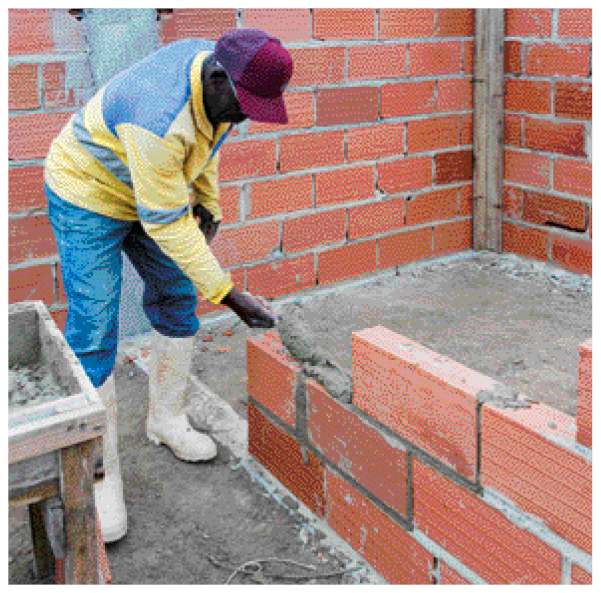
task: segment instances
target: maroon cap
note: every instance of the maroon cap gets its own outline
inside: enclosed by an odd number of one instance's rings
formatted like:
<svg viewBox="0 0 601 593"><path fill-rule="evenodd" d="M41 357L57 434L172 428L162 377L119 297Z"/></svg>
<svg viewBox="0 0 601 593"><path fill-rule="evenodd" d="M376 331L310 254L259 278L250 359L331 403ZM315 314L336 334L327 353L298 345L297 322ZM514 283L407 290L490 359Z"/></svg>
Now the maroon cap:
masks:
<svg viewBox="0 0 601 593"><path fill-rule="evenodd" d="M217 41L214 52L217 60L224 68L234 84L238 100L244 113L253 121L284 124L288 122L284 101L282 95L293 73L293 62L288 52L277 39L260 30L252 29L239 29L228 32Z"/></svg>

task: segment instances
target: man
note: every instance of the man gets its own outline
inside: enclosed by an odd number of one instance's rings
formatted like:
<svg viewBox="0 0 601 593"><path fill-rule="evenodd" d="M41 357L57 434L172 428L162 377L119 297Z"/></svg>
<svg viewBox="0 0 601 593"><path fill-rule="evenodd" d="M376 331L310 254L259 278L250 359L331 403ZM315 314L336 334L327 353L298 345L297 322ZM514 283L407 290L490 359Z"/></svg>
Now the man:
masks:
<svg viewBox="0 0 601 593"><path fill-rule="evenodd" d="M65 336L106 405L109 425L103 441L105 479L94 488L104 542L120 540L128 530L117 444L117 413L113 372L117 349L118 315L122 268L121 249L125 252L144 281L143 308L153 327L149 380L149 405L146 434L153 443L168 445L177 457L192 462L211 460L218 450L209 436L193 430L184 411L184 392L191 364L194 335L200 326L195 314L198 290L209 301L229 307L250 327L273 327L277 320L263 300L236 289L207 246L214 237L221 219L217 182L218 149L233 126L249 118L260 122L288 123L282 94L292 75L293 61L278 40L256 29L230 31L215 43L194 38L170 44L124 71L102 88L79 113L75 114L53 143L46 160L45 177L50 219L57 241L64 285L69 305Z"/></svg>

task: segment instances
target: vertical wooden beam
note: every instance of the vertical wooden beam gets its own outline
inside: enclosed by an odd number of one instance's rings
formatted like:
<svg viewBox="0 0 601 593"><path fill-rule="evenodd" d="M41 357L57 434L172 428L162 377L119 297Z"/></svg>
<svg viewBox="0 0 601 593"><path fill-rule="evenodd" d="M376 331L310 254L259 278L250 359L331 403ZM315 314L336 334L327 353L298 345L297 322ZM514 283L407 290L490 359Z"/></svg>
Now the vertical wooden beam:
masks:
<svg viewBox="0 0 601 593"><path fill-rule="evenodd" d="M101 438L95 438L61 450L61 496L64 507L64 527L66 540L65 579L66 584L98 584L99 579L98 564L98 554L96 538L96 513L93 489L93 478L95 461L101 446Z"/></svg>
<svg viewBox="0 0 601 593"><path fill-rule="evenodd" d="M502 201L504 118L504 57L505 13L504 9L476 9L474 80L474 153L475 159L474 182L474 249L500 252L502 248Z"/></svg>

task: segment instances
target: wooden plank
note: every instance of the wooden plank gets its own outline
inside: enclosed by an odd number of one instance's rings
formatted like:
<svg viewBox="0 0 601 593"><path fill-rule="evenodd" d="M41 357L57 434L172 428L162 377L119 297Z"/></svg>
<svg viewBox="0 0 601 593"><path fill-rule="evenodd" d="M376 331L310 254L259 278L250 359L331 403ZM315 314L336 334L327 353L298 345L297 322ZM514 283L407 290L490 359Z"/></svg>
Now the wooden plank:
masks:
<svg viewBox="0 0 601 593"><path fill-rule="evenodd" d="M96 514L93 490L94 459L102 450L101 437L63 449L61 453L61 497L64 507L64 524L66 539L65 582L69 584L97 584L99 580L98 552L96 538Z"/></svg>
<svg viewBox="0 0 601 593"><path fill-rule="evenodd" d="M41 347L39 332L39 319L37 310L33 303L20 303L9 305L9 322L8 326L9 344L9 366L17 364L32 365L37 363L40 359Z"/></svg>
<svg viewBox="0 0 601 593"><path fill-rule="evenodd" d="M505 26L504 9L476 9L474 83L474 151L475 159L474 182L474 210L473 225L474 249L501 252L502 198L504 123L503 115L504 101L504 46Z"/></svg>
<svg viewBox="0 0 601 593"><path fill-rule="evenodd" d="M55 570L55 564L54 555L49 540L44 520L45 500L34 504L29 504L29 521L31 533L34 559L34 572L37 579L41 581L54 574Z"/></svg>

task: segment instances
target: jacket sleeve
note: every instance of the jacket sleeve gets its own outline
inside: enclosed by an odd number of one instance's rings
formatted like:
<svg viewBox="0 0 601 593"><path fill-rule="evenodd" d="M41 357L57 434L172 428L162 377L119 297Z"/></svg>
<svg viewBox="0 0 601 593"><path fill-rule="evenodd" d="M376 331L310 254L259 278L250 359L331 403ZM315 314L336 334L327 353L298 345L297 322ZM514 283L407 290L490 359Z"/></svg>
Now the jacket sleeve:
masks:
<svg viewBox="0 0 601 593"><path fill-rule="evenodd" d="M119 124L117 131L126 151L135 195L138 216L145 231L193 282L205 299L217 304L227 295L233 286L230 276L223 271L207 244L205 238L192 217L188 188L183 173L185 149L178 137L161 138L132 124Z"/></svg>
<svg viewBox="0 0 601 593"><path fill-rule="evenodd" d="M217 152L199 176L192 182L193 205L202 204L213 216L214 221L218 222L222 220L222 212L219 203L218 172L219 155Z"/></svg>

